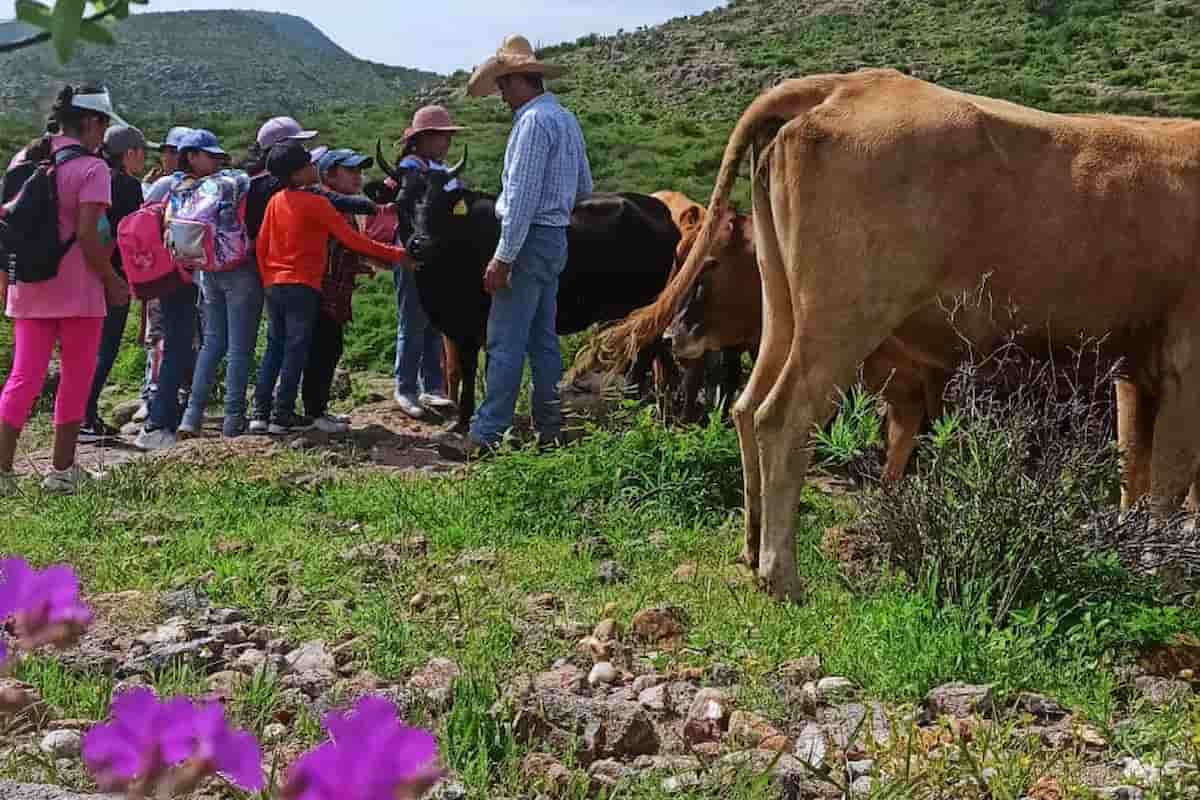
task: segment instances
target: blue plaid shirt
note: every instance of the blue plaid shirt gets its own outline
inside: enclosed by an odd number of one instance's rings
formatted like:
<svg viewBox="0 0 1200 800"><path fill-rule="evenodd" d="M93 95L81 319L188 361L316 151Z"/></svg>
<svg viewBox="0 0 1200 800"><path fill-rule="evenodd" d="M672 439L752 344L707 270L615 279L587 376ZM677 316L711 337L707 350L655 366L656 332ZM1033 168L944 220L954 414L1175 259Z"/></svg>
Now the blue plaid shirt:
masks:
<svg viewBox="0 0 1200 800"><path fill-rule="evenodd" d="M576 199L593 191L593 183L582 132L575 116L562 107L551 93L545 93L531 100L516 111L513 128L508 141L502 177L502 191L496 205L496 212L501 221L502 232L495 259L513 265L525 242L530 226L568 227Z"/></svg>

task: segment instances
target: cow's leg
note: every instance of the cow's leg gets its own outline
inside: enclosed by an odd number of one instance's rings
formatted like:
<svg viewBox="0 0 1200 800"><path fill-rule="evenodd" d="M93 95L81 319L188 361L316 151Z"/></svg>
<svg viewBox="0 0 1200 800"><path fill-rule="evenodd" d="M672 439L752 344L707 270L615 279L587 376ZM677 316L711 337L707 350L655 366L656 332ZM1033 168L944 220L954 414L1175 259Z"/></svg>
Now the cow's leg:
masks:
<svg viewBox="0 0 1200 800"><path fill-rule="evenodd" d="M1150 489L1154 512L1161 517L1177 512L1197 473L1197 456L1200 451L1200 430L1195 423L1195 410L1200 404L1200 375L1196 372L1200 363L1191 355L1196 351L1192 344L1200 335L1200 330L1185 317L1173 319L1162 347L1162 367L1158 393L1158 404L1153 424ZM1180 308L1193 309L1197 298L1182 298ZM1142 428L1142 407L1139 401L1137 427Z"/></svg>
<svg viewBox="0 0 1200 800"><path fill-rule="evenodd" d="M742 348L730 347L722 350L720 354L720 396L719 400L722 405L722 418L727 419L742 379Z"/></svg>
<svg viewBox="0 0 1200 800"><path fill-rule="evenodd" d="M452 428L453 432L465 434L469 432L471 420L474 414L476 405L475 396L477 379L479 355L482 343L475 341L457 342L458 348L459 361L462 369L462 384L458 420Z"/></svg>
<svg viewBox="0 0 1200 800"><path fill-rule="evenodd" d="M691 423L699 421L701 417L699 394L704 380L706 368L704 357L697 359L689 360L683 363L683 377L681 389L682 397L682 418L685 423Z"/></svg>
<svg viewBox="0 0 1200 800"><path fill-rule="evenodd" d="M1121 508L1126 511L1138 500L1151 492L1151 456L1153 451L1155 424L1158 411L1158 400L1152 393L1128 380L1120 379L1116 383L1118 442L1122 457L1122 475Z"/></svg>
<svg viewBox="0 0 1200 800"><path fill-rule="evenodd" d="M647 396L649 387L648 382L657 352L657 343L648 346L639 351L633 364L626 375L626 395L635 394L639 400Z"/></svg>
<svg viewBox="0 0 1200 800"><path fill-rule="evenodd" d="M448 336L443 336L443 350L442 354L443 366L443 373L448 397L459 403L462 384L462 360L457 346Z"/></svg>

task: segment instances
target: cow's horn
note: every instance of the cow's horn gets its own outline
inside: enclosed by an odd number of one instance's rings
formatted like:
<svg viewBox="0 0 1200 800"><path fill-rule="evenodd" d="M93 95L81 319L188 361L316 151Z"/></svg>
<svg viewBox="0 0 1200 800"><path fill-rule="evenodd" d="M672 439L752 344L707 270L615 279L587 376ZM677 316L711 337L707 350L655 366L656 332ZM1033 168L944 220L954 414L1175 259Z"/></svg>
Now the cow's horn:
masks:
<svg viewBox="0 0 1200 800"><path fill-rule="evenodd" d="M399 183L400 179L397 172L385 156L382 149L381 141L377 138L377 162L387 175Z"/></svg>
<svg viewBox="0 0 1200 800"><path fill-rule="evenodd" d="M463 155L459 162L452 167L449 174L453 177L457 177L466 165L468 156L468 147L464 145Z"/></svg>

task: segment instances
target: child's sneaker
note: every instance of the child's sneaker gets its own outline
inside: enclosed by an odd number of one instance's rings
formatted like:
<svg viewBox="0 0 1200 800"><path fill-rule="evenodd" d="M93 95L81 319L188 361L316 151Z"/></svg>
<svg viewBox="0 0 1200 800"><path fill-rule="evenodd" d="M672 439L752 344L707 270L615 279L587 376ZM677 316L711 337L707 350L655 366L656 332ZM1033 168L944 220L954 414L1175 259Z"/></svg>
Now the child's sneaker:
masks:
<svg viewBox="0 0 1200 800"><path fill-rule="evenodd" d="M394 399L402 412L411 418L416 419L421 419L425 416L426 411L415 396L402 394L398 390L394 395Z"/></svg>
<svg viewBox="0 0 1200 800"><path fill-rule="evenodd" d="M80 429L78 442L82 444L88 444L97 443L113 439L118 437L120 432L107 424L101 419L98 418L89 422L85 422Z"/></svg>
<svg viewBox="0 0 1200 800"><path fill-rule="evenodd" d="M177 439L181 441L199 437L201 434L201 425L188 421L184 421L178 427L176 433Z"/></svg>
<svg viewBox="0 0 1200 800"><path fill-rule="evenodd" d="M100 474L89 471L76 463L64 470L52 470L47 474L42 483L42 488L47 491L67 495L76 493L81 487L89 483L93 483L101 478Z"/></svg>
<svg viewBox="0 0 1200 800"><path fill-rule="evenodd" d="M270 424L268 419L262 418L255 418L249 422L248 433L255 435L264 435L269 433Z"/></svg>
<svg viewBox="0 0 1200 800"><path fill-rule="evenodd" d="M135 447L144 451L156 451L172 447L178 442L175 434L165 429L157 429L151 430L145 427L138 435L135 441Z"/></svg>
<svg viewBox="0 0 1200 800"><path fill-rule="evenodd" d="M292 413L275 414L268 428L270 435L284 435L308 431L313 428L313 419Z"/></svg>
<svg viewBox="0 0 1200 800"><path fill-rule="evenodd" d="M329 414L316 418L313 422L313 427L318 431L330 434L343 434L348 432L350 428L349 424L341 421Z"/></svg>
<svg viewBox="0 0 1200 800"><path fill-rule="evenodd" d="M442 393L422 393L418 399L421 404L436 409L445 409L454 407L456 403Z"/></svg>

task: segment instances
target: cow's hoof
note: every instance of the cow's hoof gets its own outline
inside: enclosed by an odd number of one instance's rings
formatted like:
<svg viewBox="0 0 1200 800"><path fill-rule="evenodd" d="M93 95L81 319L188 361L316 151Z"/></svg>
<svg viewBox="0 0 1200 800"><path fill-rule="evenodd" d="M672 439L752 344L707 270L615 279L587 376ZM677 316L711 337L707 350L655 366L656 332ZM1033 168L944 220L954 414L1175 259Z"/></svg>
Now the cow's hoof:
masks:
<svg viewBox="0 0 1200 800"><path fill-rule="evenodd" d="M753 570L757 570L758 564L758 553L757 548L753 549L745 547L737 557L736 562L746 566Z"/></svg>
<svg viewBox="0 0 1200 800"><path fill-rule="evenodd" d="M772 598L780 602L788 602L799 604L805 602L807 594L805 583L799 577L794 575L786 578L779 576L773 578L760 575L759 580L761 586Z"/></svg>

